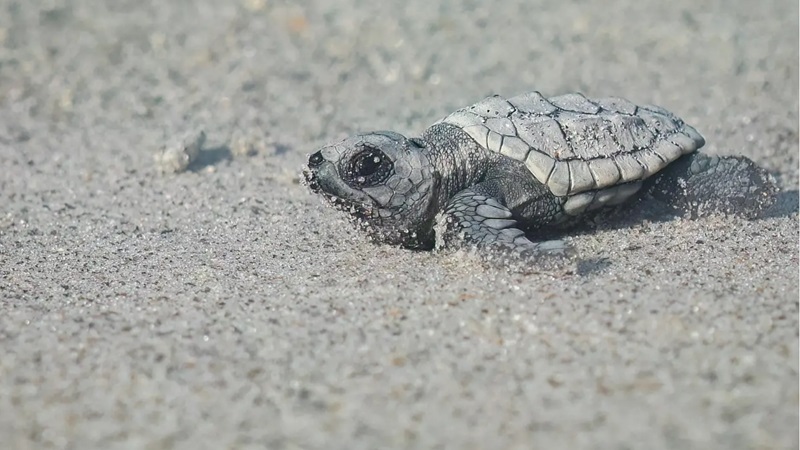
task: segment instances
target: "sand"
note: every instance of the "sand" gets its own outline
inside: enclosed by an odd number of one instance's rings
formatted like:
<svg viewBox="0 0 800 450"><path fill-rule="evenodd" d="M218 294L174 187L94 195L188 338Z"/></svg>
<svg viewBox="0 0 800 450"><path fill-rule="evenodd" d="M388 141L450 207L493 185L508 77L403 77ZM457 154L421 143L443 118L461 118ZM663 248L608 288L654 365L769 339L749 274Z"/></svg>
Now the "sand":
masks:
<svg viewBox="0 0 800 450"><path fill-rule="evenodd" d="M794 1L707 0L578 2L508 1L182 1L0 0L0 435L6 449L374 449L378 448L531 449L784 449L798 446L798 6ZM354 132L388 128L412 136L451 111L494 93L510 96L531 90L551 95L574 91L662 105L683 117L705 136L709 154L745 154L774 173L783 191L767 217L752 222L740 218L618 217L591 230L566 236L584 261L571 273L539 273L486 264L463 253L417 252L373 244L298 183L298 172L310 151ZM195 130L207 133L203 150L186 164L159 166L155 159Z"/></svg>

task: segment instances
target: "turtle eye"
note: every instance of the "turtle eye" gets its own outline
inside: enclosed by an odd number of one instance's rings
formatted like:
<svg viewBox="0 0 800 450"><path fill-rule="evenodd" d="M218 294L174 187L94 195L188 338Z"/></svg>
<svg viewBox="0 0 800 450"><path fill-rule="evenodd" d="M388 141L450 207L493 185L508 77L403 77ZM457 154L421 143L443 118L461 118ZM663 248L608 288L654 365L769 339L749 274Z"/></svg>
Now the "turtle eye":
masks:
<svg viewBox="0 0 800 450"><path fill-rule="evenodd" d="M393 166L392 162L381 150L367 146L364 150L357 154L352 158L348 168L347 175L348 181L359 186L368 186L378 184L386 180L390 174Z"/></svg>
<svg viewBox="0 0 800 450"><path fill-rule="evenodd" d="M382 152L369 151L359 155L354 161L353 174L356 176L369 176L378 171L381 166L384 157Z"/></svg>

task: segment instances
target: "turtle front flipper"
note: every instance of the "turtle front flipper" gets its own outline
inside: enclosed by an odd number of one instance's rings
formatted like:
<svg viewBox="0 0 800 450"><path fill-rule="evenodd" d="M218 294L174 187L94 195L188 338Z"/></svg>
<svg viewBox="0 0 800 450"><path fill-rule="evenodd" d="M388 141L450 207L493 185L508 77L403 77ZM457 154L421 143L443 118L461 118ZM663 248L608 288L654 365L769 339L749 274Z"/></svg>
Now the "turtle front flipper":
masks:
<svg viewBox="0 0 800 450"><path fill-rule="evenodd" d="M533 242L527 238L508 208L495 197L481 193L480 184L459 192L451 198L442 214L437 218L436 233L436 248L448 248L472 245L479 248L494 249L506 253L512 253L524 258L555 257L571 257L574 251L564 241L556 240L541 242Z"/></svg>

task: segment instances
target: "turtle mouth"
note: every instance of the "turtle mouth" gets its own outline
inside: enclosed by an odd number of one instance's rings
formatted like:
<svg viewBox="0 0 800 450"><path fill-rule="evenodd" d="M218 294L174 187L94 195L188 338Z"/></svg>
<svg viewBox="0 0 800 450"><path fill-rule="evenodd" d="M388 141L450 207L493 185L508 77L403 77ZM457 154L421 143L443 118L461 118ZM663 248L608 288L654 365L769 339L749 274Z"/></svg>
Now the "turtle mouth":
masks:
<svg viewBox="0 0 800 450"><path fill-rule="evenodd" d="M377 216L376 208L373 204L347 196L339 195L332 193L341 190L336 182L330 183L320 179L316 171L306 166L303 169L303 180L305 185L315 194L321 194L326 201L336 209L347 213L357 219L371 219Z"/></svg>
<svg viewBox="0 0 800 450"><path fill-rule="evenodd" d="M310 189L313 193L319 193L321 189L318 179L316 175L308 166L304 166L302 170L302 177L301 182Z"/></svg>
<svg viewBox="0 0 800 450"><path fill-rule="evenodd" d="M323 196L329 205L340 211L344 212L356 219L371 219L377 216L373 205L347 199L323 192Z"/></svg>

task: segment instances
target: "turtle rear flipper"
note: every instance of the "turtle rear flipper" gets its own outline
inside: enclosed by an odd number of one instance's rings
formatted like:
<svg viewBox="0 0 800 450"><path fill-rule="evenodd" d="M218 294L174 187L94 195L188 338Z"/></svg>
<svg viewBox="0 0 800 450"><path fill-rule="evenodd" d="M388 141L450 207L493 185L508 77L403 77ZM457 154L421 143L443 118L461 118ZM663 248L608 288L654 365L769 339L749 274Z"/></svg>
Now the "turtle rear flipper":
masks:
<svg viewBox="0 0 800 450"><path fill-rule="evenodd" d="M526 258L568 258L573 256L574 250L563 241L557 240L541 242L532 242L518 226L518 222L514 219L511 211L497 199L482 193L481 183L456 194L448 203L443 213L437 218L436 233L436 248L449 248L470 245L480 248L492 249L505 253L511 253Z"/></svg>
<svg viewBox="0 0 800 450"><path fill-rule="evenodd" d="M772 176L765 170L746 157L736 156L719 157L700 153L692 153L681 158L652 179L649 192L653 197L694 218L715 213L732 214L755 219L775 202L778 189Z"/></svg>

